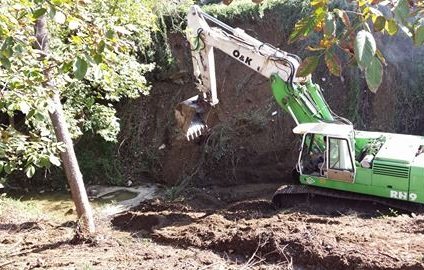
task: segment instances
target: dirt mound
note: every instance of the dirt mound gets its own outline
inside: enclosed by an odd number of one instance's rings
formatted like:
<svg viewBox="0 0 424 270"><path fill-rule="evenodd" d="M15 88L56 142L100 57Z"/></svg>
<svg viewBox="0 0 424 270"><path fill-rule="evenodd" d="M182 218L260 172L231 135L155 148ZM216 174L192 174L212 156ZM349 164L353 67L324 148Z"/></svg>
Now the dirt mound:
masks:
<svg viewBox="0 0 424 270"><path fill-rule="evenodd" d="M407 233L420 234L424 234L424 217L422 216L421 216L412 221L409 225L403 228L403 231ZM423 258L424 260L424 257Z"/></svg>
<svg viewBox="0 0 424 270"><path fill-rule="evenodd" d="M45 226L47 225L43 224L39 223L41 222L34 222L30 221L32 222L24 222L20 224L16 224L10 223L0 224L0 230L10 231L15 232L28 231L33 231L42 230L44 225Z"/></svg>
<svg viewBox="0 0 424 270"><path fill-rule="evenodd" d="M0 269L4 270L27 269L59 269L63 270L76 269L91 269L95 270L110 269L139 269L154 270L159 268L166 269L200 269L208 266L212 269L238 269L237 264L220 257L212 252L194 248L186 249L153 243L144 239L133 238L134 232L124 232L112 230L107 222L96 220L97 233L93 243L74 241L76 224L68 224L62 225L55 220L44 221L40 220L21 223L3 223L2 218L7 218L12 213L8 212L0 216L0 252L1 256ZM152 215L146 219L155 222L157 217ZM148 230L147 222L137 224L144 224L146 230Z"/></svg>
<svg viewBox="0 0 424 270"><path fill-rule="evenodd" d="M127 212L112 219L112 224L117 227L124 230L131 231L140 231L151 232L162 227L168 226L170 225L175 226L187 224L192 222L194 220L188 215L177 213L168 213L164 214L148 213L143 213Z"/></svg>
<svg viewBox="0 0 424 270"><path fill-rule="evenodd" d="M168 211L187 212L191 210L191 207L185 204L178 202L170 202L160 199L153 199L155 200L150 200L145 203L143 203L138 206L133 208L133 211L146 212L155 212Z"/></svg>
<svg viewBox="0 0 424 270"><path fill-rule="evenodd" d="M244 201L228 206L222 215L228 220L236 221L240 219L254 219L258 218L269 217L276 213L276 209L274 205L270 201L262 200L254 200L252 201Z"/></svg>
<svg viewBox="0 0 424 270"><path fill-rule="evenodd" d="M275 209L268 199L246 199L236 203L232 202L221 208L210 208L192 207L190 201L180 202L173 207L172 203L160 201L151 202L135 211L116 217L112 222L117 229L135 232L144 231L143 237L148 236L157 243L188 248L197 248L214 252L235 261L260 267L268 265L297 266L315 269L389 269L397 268L408 269L424 269L422 257L424 250L424 235L421 228L424 221L424 216L398 214L387 209L370 207L367 202L358 202L354 204L341 203L324 206L316 203L292 208ZM216 193L224 198L225 194Z"/></svg>

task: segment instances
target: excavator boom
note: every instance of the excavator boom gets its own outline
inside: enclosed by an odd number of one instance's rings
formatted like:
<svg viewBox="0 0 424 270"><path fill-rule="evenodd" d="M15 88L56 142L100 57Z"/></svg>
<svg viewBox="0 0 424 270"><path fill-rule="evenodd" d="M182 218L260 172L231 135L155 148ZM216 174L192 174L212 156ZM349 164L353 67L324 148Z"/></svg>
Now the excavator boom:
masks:
<svg viewBox="0 0 424 270"><path fill-rule="evenodd" d="M197 96L191 98L179 104L176 109L176 117L178 126L183 130L188 140L194 139L208 131L207 119L209 110L219 103L217 95L217 86L215 72L214 49L218 49L250 68L268 78L273 76L277 76L285 82L289 84L305 82L309 79L295 76L301 60L295 55L290 54L271 45L260 41L247 34L241 29L232 27L203 12L198 6L194 5L190 9L187 16L187 37L191 45L194 75L196 79L197 88L201 93Z"/></svg>

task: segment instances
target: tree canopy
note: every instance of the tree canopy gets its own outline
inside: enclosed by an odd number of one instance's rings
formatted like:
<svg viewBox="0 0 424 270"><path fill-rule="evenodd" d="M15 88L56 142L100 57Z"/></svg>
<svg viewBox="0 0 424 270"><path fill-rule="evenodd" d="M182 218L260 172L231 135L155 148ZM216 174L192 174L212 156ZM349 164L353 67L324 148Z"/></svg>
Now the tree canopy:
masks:
<svg viewBox="0 0 424 270"><path fill-rule="evenodd" d="M107 1L95 0L3 0L0 9L0 133L0 173L8 174L16 170L24 170L27 176L31 178L37 168L48 168L52 165L60 166L59 152L64 150L63 144L57 142L48 115L54 108L52 101L52 91L59 91L64 108L67 122L73 138L77 138L86 132L98 134L108 141L115 141L119 129L119 125L113 103L125 98L134 98L148 93L150 88L144 75L154 67L154 63L141 63L140 58L141 52L151 44L151 32L156 30L156 20L150 1L124 0ZM46 16L48 25L50 49L47 56L35 44L34 22L41 16ZM53 87L46 87L46 80L43 73L48 69Z"/></svg>

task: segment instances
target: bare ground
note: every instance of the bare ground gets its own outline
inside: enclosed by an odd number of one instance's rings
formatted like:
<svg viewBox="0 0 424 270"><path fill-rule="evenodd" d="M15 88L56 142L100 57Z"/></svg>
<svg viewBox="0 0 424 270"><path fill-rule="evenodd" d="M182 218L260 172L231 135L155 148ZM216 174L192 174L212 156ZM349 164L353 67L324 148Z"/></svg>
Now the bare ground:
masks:
<svg viewBox="0 0 424 270"><path fill-rule="evenodd" d="M98 219L99 232L92 243L74 244L73 239L76 223L69 221L62 224L54 219L37 219L9 217L4 210L0 218L0 269L210 269L423 269L424 243L424 215L400 214L396 211L362 203L349 203L345 201L315 201L288 209L275 209L268 199L275 188L275 184L263 185L248 185L222 188L192 189L179 201L152 200L112 219Z"/></svg>

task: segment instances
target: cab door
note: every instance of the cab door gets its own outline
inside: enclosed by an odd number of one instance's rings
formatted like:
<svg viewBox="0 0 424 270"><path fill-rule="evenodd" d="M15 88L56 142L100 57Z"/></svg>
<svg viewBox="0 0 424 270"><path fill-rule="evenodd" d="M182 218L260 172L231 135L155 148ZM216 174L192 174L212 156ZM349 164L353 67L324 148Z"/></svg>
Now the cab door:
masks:
<svg viewBox="0 0 424 270"><path fill-rule="evenodd" d="M352 151L351 146L347 138L342 138L328 137L327 144L327 149L328 149L326 157L327 172L326 173L327 178L333 180L353 183L355 178L355 169Z"/></svg>
<svg viewBox="0 0 424 270"><path fill-rule="evenodd" d="M303 135L302 146L299 156L297 166L298 170L301 175L324 176L323 172L325 167L324 160L325 162L325 148L326 146L325 141L325 137L320 134L308 133Z"/></svg>

